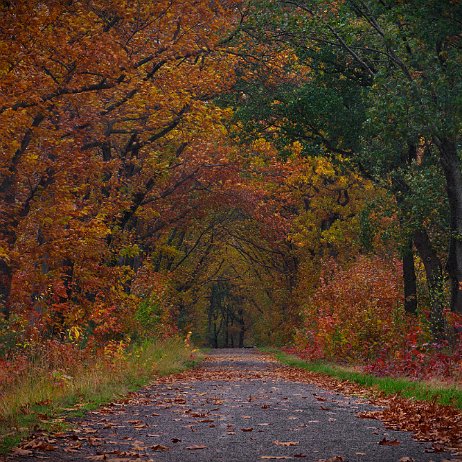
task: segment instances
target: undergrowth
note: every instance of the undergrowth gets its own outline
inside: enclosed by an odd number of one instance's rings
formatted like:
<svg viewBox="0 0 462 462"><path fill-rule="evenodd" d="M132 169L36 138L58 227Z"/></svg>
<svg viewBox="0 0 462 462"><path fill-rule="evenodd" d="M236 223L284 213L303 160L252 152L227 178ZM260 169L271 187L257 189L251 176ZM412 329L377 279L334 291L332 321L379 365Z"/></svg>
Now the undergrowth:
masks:
<svg viewBox="0 0 462 462"><path fill-rule="evenodd" d="M67 426L64 417L74 417L83 416L86 412L134 391L147 384L157 375L164 375L179 372L193 366L201 358L182 339L172 338L167 340L144 342L125 351L120 351L115 354L94 356L73 364L70 369L63 363L62 368L53 368L40 357L29 363L27 368L6 388L0 389L0 454L5 453L15 446L34 429L60 430Z"/></svg>
<svg viewBox="0 0 462 462"><path fill-rule="evenodd" d="M462 409L462 388L455 385L448 385L436 382L419 381L415 381L404 378L388 377L379 377L366 373L357 371L344 367L319 361L307 361L286 353L280 350L264 350L273 354L277 360L289 366L299 368L313 372L330 376L342 380L346 380L363 386L377 389L388 395L393 395L398 394L404 397L418 400L431 401L435 401L443 405L449 405L457 408Z"/></svg>

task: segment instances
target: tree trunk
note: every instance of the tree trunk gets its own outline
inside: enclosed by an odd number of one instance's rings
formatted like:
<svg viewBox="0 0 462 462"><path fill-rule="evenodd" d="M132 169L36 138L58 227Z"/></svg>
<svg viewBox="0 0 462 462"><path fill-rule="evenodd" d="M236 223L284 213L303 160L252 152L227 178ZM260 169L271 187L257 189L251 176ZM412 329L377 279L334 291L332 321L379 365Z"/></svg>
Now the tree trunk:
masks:
<svg viewBox="0 0 462 462"><path fill-rule="evenodd" d="M403 252L402 263L403 261L403 271L404 293L405 299L404 304L406 312L415 315L417 311L417 290L415 268L414 261L414 257L412 245L412 241L409 241L406 245L406 247Z"/></svg>
<svg viewBox="0 0 462 462"><path fill-rule="evenodd" d="M28 148L33 138L34 129L42 123L45 117L41 112L34 116L31 126L25 132L20 142L20 146L16 151L12 158L8 167L7 172L0 173L0 237L3 242L7 244L8 248L12 248L17 240L16 231L18 223L18 217L27 215L29 211L29 200L22 206L22 210L17 208L18 191L17 172L18 166L24 154ZM13 271L12 264L2 259L0 262L0 310L4 315L8 317L10 312L9 307L9 298L11 287L11 280Z"/></svg>
<svg viewBox="0 0 462 462"><path fill-rule="evenodd" d="M443 307L444 309L444 280L441 262L432 245L428 235L425 229L420 229L414 233L414 243L418 253L424 265L429 293L431 302L431 311L430 316L432 331L433 335L438 338L443 334L444 328Z"/></svg>
<svg viewBox="0 0 462 462"><path fill-rule="evenodd" d="M416 314L417 310L417 290L415 269L413 249L412 239L407 237L402 250L403 276L404 300L404 306L406 313ZM403 196L409 193L409 187L402 175L398 173L394 173L391 177L392 181L392 191L397 203L399 210L398 218L401 228L405 229L406 225L405 220L405 209L406 205L403 201ZM408 143L406 147L401 154L401 162L410 166L415 161L417 153L417 148L415 143Z"/></svg>
<svg viewBox="0 0 462 462"><path fill-rule="evenodd" d="M245 323L244 318L243 309L239 309L238 313L239 315L239 320L238 320L240 325L239 338L239 348L243 348L244 346L245 330Z"/></svg>
<svg viewBox="0 0 462 462"><path fill-rule="evenodd" d="M225 324L224 337L224 344L225 348L229 348L229 308L227 307L225 307L225 313L224 320Z"/></svg>
<svg viewBox="0 0 462 462"><path fill-rule="evenodd" d="M0 259L0 311L7 319L9 316L9 309L7 303L10 291L11 283L11 270L9 265L4 261Z"/></svg>
<svg viewBox="0 0 462 462"><path fill-rule="evenodd" d="M451 310L462 314L462 172L457 150L456 142L454 140L444 139L437 139L436 143L440 151L441 157L441 163L446 180L446 186L450 210L450 236L447 266L446 267L451 280Z"/></svg>

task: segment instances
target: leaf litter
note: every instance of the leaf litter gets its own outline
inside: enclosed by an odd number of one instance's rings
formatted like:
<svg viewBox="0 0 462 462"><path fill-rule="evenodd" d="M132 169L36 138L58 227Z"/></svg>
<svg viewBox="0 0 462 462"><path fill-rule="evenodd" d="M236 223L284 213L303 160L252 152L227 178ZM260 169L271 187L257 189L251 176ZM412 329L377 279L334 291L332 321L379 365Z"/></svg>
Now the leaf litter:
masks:
<svg viewBox="0 0 462 462"><path fill-rule="evenodd" d="M299 383L307 383L316 385L324 389L345 395L363 398L375 405L381 406L381 410L357 412L357 418L381 420L387 428L394 430L405 430L413 432L415 439L422 441L432 441L432 448L426 452L437 452L450 451L457 456L462 454L462 412L452 407L439 405L435 402L416 401L397 396L386 396L381 392L361 387L356 384L311 372L286 366L281 366L268 356L260 356L259 361L274 363L272 368L257 370L218 368L212 370L204 368L193 369L176 375L159 378L157 384L171 385L201 381L218 381L237 382L246 380L272 380L277 379ZM12 451L12 456L21 457L30 457L36 453L55 451L64 442L63 452L80 453L83 445L98 448L106 442L98 436L98 430L83 422L79 427L67 432L61 432L52 437L42 432L37 432L29 441L25 441ZM97 417L96 424L107 429L122 427L107 420L107 416L125 415L127 405L144 406L155 406L166 409L173 407L183 408L183 413L198 422L209 423L214 422L215 418L210 411L185 409L187 402L186 398L179 396L170 400L166 399L162 400L156 395L148 396L132 392L128 397L115 403L111 403L91 413ZM82 454L87 460L105 460L113 462L121 462L146 457L146 447L140 445L133 451L114 451L88 456ZM142 432L149 425L132 413L131 419L124 421L134 429ZM306 458L302 452L290 455L261 455L260 459L283 459ZM297 446L300 442L274 440L273 445L284 447ZM383 438L377 444L384 446L399 446L400 441ZM148 446L152 451L159 452L169 451L169 447L162 444ZM204 450L208 446L201 444L195 444L184 447L189 451ZM319 462L339 462L344 460L342 456L334 456L327 459L319 459ZM215 397L206 399L218 406L223 405L223 400ZM181 439L170 434L169 441L180 443ZM316 395L315 399L320 402L329 401L323 396ZM254 427L242 427L241 432L252 432ZM413 462L411 457L404 457L399 462ZM228 426L228 435L235 435L234 428ZM148 415L155 417L161 414L151 411ZM161 437L160 433L145 435L152 437ZM272 425L269 422L255 424L261 426ZM269 404L262 404L261 409L269 409ZM195 431L193 426L189 425L190 431ZM319 408L329 410L324 405ZM118 440L117 444L127 444ZM308 423L320 423L313 420ZM60 440L58 445L56 438Z"/></svg>

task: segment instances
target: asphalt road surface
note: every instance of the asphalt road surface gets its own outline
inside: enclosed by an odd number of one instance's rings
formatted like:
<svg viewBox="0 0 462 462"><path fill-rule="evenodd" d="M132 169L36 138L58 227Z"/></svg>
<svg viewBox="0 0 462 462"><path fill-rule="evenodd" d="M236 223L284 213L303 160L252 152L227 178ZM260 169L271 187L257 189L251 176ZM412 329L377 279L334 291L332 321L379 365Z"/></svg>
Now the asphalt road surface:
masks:
<svg viewBox="0 0 462 462"><path fill-rule="evenodd" d="M68 432L51 436L38 435L22 454L11 459L16 461L45 460L50 462L104 460L112 462L156 461L195 462L243 462L269 460L297 460L309 462L325 461L334 462L372 461L383 462L440 461L451 458L449 454L426 452L431 450L431 444L414 441L411 433L389 430L378 420L359 418L358 413L377 409L365 400L325 390L315 385L286 379L283 367L270 358L252 350L214 350L200 368L172 377L165 378L133 395L126 401L114 403L87 415L85 420L76 421L73 429Z"/></svg>

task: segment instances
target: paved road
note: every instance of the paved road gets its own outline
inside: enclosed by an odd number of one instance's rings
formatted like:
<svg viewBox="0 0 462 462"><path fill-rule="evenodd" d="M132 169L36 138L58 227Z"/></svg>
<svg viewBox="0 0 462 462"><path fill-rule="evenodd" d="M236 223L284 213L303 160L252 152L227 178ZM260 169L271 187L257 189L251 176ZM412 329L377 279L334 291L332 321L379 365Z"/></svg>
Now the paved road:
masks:
<svg viewBox="0 0 462 462"><path fill-rule="evenodd" d="M306 461L378 461L439 461L452 458L447 454L428 452L431 445L414 441L410 433L387 430L380 421L356 417L356 413L378 409L363 400L324 390L314 385L286 380L283 368L269 358L251 350L219 350L213 352L200 368L172 378L166 378L134 395L125 402L114 404L90 414L69 433L50 438L39 438L31 445L33 453L28 457L19 457L14 460L82 461L87 460L105 460L115 462L127 462L147 460L177 462L216 462L220 461L241 462L284 459Z"/></svg>

